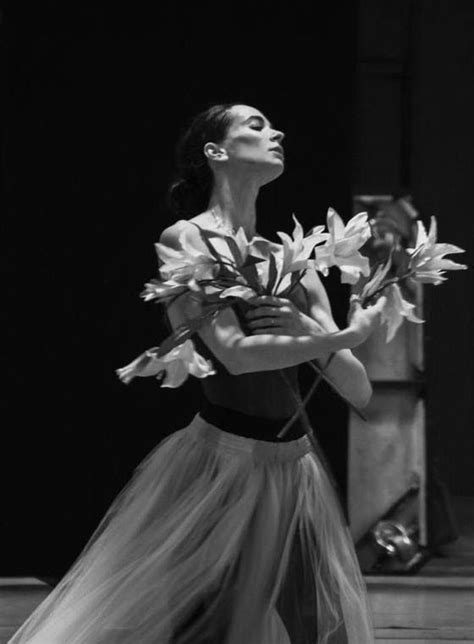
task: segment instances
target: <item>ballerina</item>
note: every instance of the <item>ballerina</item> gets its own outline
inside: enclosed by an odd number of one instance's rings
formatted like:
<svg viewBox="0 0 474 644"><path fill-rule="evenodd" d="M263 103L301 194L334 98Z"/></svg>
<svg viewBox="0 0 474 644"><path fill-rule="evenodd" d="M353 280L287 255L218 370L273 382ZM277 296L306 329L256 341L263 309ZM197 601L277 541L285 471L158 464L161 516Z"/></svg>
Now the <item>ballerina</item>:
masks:
<svg viewBox="0 0 474 644"><path fill-rule="evenodd" d="M335 489L321 453L307 437L300 417L280 439L278 433L294 414L297 406L288 381L297 389L297 366L311 359L323 363L334 353L327 373L352 405L363 409L373 393L364 367L350 351L378 327L385 297L363 310L356 301L351 307L348 326L340 331L333 319L327 294L315 271L309 271L288 299L271 296L256 297L244 320L229 306L202 328L194 339L200 353L212 362L215 373L201 380L205 403L190 424L160 442L137 467L131 480L116 498L71 569L13 637L9 644L371 644L374 639L365 586ZM234 236L241 227L249 240L258 240L256 202L261 187L280 176L284 169L283 133L274 128L263 113L247 104L215 105L195 118L177 146L178 175L169 192L179 220L161 233L160 244L179 250L184 239L206 252L198 227ZM196 314L194 299L186 297L169 304L167 315L174 329Z"/></svg>

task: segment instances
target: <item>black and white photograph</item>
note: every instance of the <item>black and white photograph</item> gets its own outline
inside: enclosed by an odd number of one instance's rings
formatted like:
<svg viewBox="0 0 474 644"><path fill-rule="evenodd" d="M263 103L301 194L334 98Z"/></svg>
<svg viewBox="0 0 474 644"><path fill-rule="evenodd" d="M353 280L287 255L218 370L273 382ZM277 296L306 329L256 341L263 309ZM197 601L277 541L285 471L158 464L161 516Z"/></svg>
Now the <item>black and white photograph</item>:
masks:
<svg viewBox="0 0 474 644"><path fill-rule="evenodd" d="M160 0L147 3L6 2L0 8L2 280L3 284L2 414L0 484L0 644L474 644L474 3L470 0L354 0L319 4L305 0L281 3Z"/></svg>

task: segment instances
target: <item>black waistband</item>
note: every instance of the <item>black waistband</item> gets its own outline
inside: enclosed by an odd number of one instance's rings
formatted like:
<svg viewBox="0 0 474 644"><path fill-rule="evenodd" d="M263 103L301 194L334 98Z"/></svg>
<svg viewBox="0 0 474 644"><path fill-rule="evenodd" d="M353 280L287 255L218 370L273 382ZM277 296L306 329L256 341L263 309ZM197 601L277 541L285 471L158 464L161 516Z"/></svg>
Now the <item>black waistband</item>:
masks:
<svg viewBox="0 0 474 644"><path fill-rule="evenodd" d="M206 421L222 430L245 437L260 440L276 442L287 442L299 438L305 434L303 426L299 418L293 423L285 435L280 438L277 435L289 419L276 419L250 415L228 408L216 405L206 400L200 410L200 416Z"/></svg>

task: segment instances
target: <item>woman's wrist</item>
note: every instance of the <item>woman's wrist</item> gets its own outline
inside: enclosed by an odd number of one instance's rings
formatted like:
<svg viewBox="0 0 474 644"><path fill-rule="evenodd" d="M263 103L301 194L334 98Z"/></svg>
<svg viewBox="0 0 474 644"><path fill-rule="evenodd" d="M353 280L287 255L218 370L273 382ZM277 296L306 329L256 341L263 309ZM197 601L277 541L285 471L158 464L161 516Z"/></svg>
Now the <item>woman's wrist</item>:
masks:
<svg viewBox="0 0 474 644"><path fill-rule="evenodd" d="M351 349L354 348L360 344L361 340L359 335L357 331L352 327L348 326L340 332L343 337L344 347L341 348Z"/></svg>
<svg viewBox="0 0 474 644"><path fill-rule="evenodd" d="M360 343L356 331L351 327L347 327L345 329L333 332L322 333L319 329L315 328L310 334L314 348L317 353L318 354L314 357L320 360L324 360L328 358L330 354L343 349L351 349L355 347Z"/></svg>

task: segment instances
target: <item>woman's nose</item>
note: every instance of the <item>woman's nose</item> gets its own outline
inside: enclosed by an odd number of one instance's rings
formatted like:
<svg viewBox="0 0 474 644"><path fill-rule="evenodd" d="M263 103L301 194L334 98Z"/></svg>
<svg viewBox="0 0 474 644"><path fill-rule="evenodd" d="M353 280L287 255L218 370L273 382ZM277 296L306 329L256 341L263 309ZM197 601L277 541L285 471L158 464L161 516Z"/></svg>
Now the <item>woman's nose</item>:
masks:
<svg viewBox="0 0 474 644"><path fill-rule="evenodd" d="M277 130L275 130L271 138L276 141L280 142L284 139L285 135L285 133L281 131Z"/></svg>

